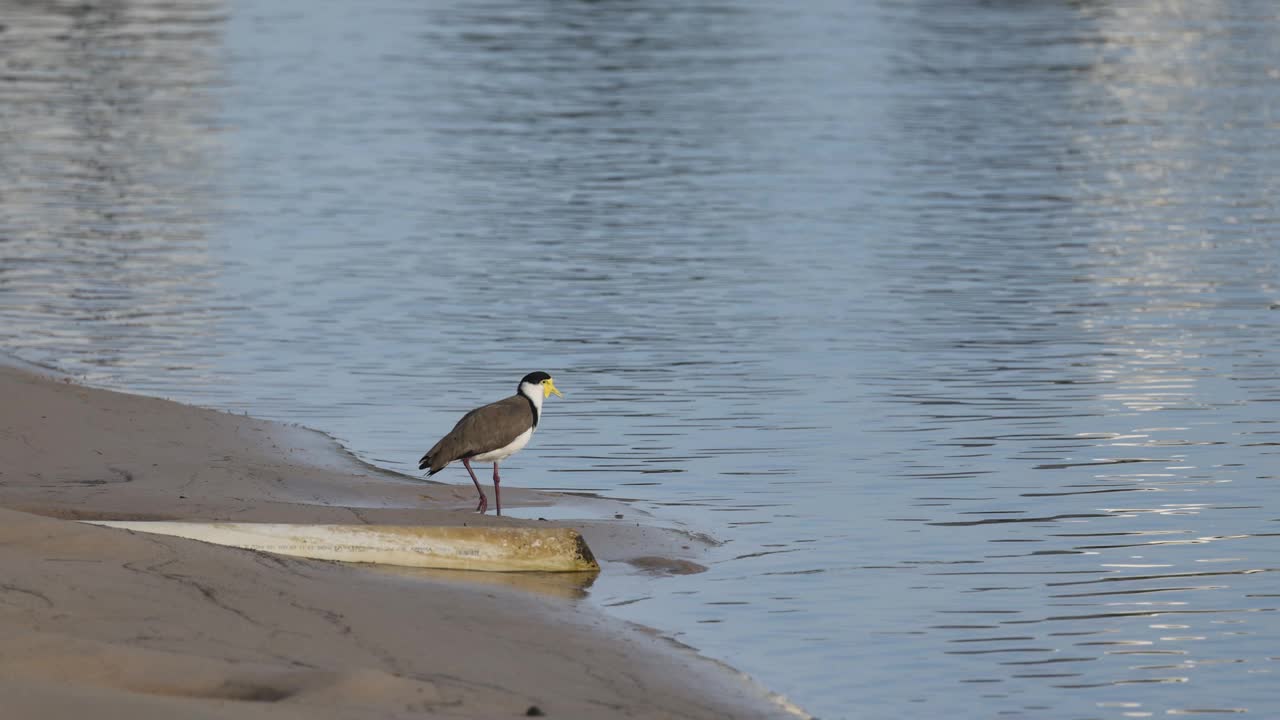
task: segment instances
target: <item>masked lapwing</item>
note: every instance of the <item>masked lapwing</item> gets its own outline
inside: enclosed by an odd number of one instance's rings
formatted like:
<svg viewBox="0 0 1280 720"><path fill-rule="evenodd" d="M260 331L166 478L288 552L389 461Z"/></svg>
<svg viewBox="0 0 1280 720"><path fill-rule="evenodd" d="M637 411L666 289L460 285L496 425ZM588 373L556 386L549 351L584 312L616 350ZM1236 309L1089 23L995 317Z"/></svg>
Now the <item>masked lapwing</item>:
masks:
<svg viewBox="0 0 1280 720"><path fill-rule="evenodd" d="M533 372L523 377L518 385L516 394L499 401L474 409L462 417L450 432L437 442L420 460L418 469L429 469L428 476L434 475L455 460L461 460L469 473L479 493L477 512L484 513L488 507L487 498L471 466L471 461L493 462L493 478L497 515L501 513L499 463L526 446L538 426L544 399L552 394L563 397L550 376L544 372Z"/></svg>

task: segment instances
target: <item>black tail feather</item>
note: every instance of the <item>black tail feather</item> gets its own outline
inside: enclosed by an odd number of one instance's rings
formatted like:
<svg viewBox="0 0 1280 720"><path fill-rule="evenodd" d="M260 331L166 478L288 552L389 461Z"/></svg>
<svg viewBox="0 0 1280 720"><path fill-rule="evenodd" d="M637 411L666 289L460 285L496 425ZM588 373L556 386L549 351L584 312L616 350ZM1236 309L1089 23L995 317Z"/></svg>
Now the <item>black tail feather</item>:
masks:
<svg viewBox="0 0 1280 720"><path fill-rule="evenodd" d="M418 467L419 470L427 469L431 463L431 458L430 454L428 454L423 456L420 460ZM429 476L434 474L434 471L427 474Z"/></svg>

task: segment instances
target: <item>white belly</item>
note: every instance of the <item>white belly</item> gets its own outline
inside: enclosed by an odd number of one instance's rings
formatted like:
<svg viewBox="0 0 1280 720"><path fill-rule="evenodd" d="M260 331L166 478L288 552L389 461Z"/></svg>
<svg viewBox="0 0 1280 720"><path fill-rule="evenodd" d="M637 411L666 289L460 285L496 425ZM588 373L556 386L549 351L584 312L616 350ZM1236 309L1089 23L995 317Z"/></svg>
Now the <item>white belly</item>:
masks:
<svg viewBox="0 0 1280 720"><path fill-rule="evenodd" d="M503 447L473 456L471 460L483 462L499 462L519 451L527 445L533 434L534 428L530 428L516 437L511 443Z"/></svg>

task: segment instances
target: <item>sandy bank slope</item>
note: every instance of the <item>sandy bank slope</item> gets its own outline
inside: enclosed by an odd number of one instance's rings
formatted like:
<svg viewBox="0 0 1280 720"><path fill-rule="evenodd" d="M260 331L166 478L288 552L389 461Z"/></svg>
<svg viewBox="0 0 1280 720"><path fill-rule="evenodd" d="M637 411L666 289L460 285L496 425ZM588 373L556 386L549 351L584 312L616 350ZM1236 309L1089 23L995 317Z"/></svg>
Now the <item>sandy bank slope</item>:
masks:
<svg viewBox="0 0 1280 720"><path fill-rule="evenodd" d="M460 584L362 567L286 559L166 537L138 535L10 509L0 510L0 684L0 717L206 718L511 717L537 706L550 717L767 717L781 714L749 681L647 634L619 624L571 600L547 598L490 585ZM369 513L407 522L449 518L451 512L406 510L401 501L420 499L422 487L405 487L325 448L303 447L312 440L286 427L160 401L79 387L0 367L0 506L64 517L233 517L245 520L358 522ZM312 453L331 459L324 469L303 463ZM448 505L453 489L429 487Z"/></svg>

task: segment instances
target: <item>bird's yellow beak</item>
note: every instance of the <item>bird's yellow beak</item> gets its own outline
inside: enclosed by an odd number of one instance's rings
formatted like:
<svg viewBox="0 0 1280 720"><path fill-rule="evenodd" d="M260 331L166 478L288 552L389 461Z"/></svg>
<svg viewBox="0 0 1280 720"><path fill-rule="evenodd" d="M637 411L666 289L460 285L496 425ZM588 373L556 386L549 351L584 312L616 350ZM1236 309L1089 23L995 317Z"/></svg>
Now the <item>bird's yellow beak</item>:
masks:
<svg viewBox="0 0 1280 720"><path fill-rule="evenodd" d="M556 388L552 379L547 379L542 382L544 393L544 399L554 393L559 397L563 397L562 393Z"/></svg>

